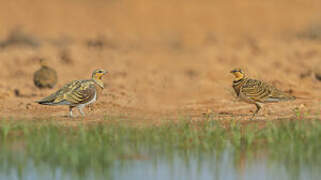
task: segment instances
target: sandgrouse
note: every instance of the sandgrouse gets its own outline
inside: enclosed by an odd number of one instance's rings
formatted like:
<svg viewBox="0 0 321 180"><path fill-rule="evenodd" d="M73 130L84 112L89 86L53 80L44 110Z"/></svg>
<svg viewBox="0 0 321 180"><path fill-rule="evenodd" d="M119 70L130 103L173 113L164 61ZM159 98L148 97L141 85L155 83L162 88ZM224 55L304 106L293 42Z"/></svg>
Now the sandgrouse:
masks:
<svg viewBox="0 0 321 180"><path fill-rule="evenodd" d="M43 59L40 59L40 62L41 68L34 73L34 77L33 78L35 86L36 86L39 88L53 88L57 82L57 75L56 71L48 66L47 63L48 63L47 60Z"/></svg>
<svg viewBox="0 0 321 180"><path fill-rule="evenodd" d="M69 105L69 112L71 117L73 116L72 111L73 108L76 107L78 108L80 113L84 116L83 108L87 105L95 102L98 98L101 92L104 88L104 84L102 80L103 75L104 75L108 72L102 69L98 69L92 72L92 78L87 80L75 80L65 85L60 89L54 93L36 102L43 105Z"/></svg>
<svg viewBox="0 0 321 180"><path fill-rule="evenodd" d="M265 82L259 80L253 79L248 78L242 70L238 68L231 71L230 71L235 77L234 81L233 82L233 87L236 94L241 100L251 104L255 104L257 108L257 109L253 114L252 119L257 114L262 107L264 102L265 103L272 103L276 102L293 100L296 98L295 97L288 94L279 90L273 86Z"/></svg>

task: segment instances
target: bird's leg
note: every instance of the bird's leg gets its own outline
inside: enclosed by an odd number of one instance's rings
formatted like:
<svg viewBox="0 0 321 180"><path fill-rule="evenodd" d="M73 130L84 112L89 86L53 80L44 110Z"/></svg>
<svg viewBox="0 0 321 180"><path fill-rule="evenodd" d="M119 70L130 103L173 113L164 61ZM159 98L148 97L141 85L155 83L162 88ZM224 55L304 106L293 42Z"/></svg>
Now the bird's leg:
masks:
<svg viewBox="0 0 321 180"><path fill-rule="evenodd" d="M73 116L72 108L74 107L70 106L69 107L69 111L70 117L74 117Z"/></svg>
<svg viewBox="0 0 321 180"><path fill-rule="evenodd" d="M262 105L258 103L255 103L255 104L257 108L258 109L254 112L252 117L251 120L253 120L253 119L258 113L262 107Z"/></svg>
<svg viewBox="0 0 321 180"><path fill-rule="evenodd" d="M78 106L79 111L82 116L85 116L85 113L83 111L83 106Z"/></svg>

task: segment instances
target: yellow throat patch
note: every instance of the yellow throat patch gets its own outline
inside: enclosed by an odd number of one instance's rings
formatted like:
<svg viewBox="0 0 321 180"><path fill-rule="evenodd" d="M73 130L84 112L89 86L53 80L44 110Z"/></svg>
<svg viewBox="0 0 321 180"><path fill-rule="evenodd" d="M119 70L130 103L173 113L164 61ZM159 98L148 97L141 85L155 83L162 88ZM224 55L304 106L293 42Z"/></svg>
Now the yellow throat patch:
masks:
<svg viewBox="0 0 321 180"><path fill-rule="evenodd" d="M235 79L233 80L237 81L243 78L244 78L244 74L240 72L233 72L233 74L235 77Z"/></svg>

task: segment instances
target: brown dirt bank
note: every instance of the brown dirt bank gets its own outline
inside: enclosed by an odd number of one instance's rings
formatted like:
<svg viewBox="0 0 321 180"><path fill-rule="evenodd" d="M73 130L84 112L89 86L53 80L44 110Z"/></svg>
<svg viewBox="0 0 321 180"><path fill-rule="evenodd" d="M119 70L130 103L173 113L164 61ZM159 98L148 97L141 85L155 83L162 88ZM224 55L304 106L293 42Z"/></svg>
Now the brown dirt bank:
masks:
<svg viewBox="0 0 321 180"><path fill-rule="evenodd" d="M101 98L90 110L86 109L87 115L84 120L91 121L102 120L109 116L119 116L131 122L149 122L154 120L173 119L188 115L196 119L206 115L222 118L248 119L255 107L236 100L231 85L232 77L228 72L235 67L243 67L251 77L264 80L298 97L296 101L269 105L265 106L258 119L271 119L295 116L299 112L309 116L321 118L321 82L314 77L314 72L321 70L321 41L302 38L297 34L303 32L321 19L319 14L321 5L320 1L270 1L263 3L251 0L243 1L201 1L161 1L98 1L35 1L31 4L27 1L11 1L0 7L0 21L4 27L0 31L0 39L4 40L16 26L22 28L24 35L40 45L33 48L29 45L13 43L0 49L0 116L5 117L33 119L51 117L63 121L78 121L82 118L70 119L66 117L68 111L67 107L48 107L35 104L34 101L47 95L71 80L89 78L92 70L99 67L108 69L111 73L105 80L106 87ZM58 72L59 82L54 90L40 90L33 86L32 76L39 66L36 60L40 57L48 58L51 64Z"/></svg>

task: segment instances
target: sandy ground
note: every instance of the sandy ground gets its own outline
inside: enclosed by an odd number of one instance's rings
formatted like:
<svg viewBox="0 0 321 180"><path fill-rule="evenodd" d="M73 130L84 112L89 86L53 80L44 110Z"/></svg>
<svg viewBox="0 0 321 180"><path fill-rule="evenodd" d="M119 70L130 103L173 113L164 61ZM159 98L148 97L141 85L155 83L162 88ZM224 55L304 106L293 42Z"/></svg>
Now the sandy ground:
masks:
<svg viewBox="0 0 321 180"><path fill-rule="evenodd" d="M281 1L274 0L263 3L253 0L241 1L187 1L149 1L105 1L99 0L92 2L88 0L76 1L36 1L31 4L25 0L6 2L7 6L0 6L0 21L3 27L0 31L0 38L4 44L0 50L0 116L15 119L31 119L52 118L63 122L108 120L117 117L129 122L150 122L182 118L187 116L197 119L207 116L223 119L249 119L251 113L255 110L255 106L238 101L231 86L233 78L229 71L237 66L243 68L250 77L263 80L297 97L296 101L265 105L257 120L294 117L299 113L304 116L321 118L321 82L315 78L315 73L321 72L321 39L311 39L309 35L311 27L321 24L321 2L313 0L307 1ZM110 73L104 80L106 87L97 103L85 111L88 115L84 118L67 118L68 108L63 106L52 107L39 105L33 102L48 95L72 80L89 78L92 71L97 68L106 68ZM33 84L33 74L39 67L38 58L47 58L51 66L56 69L59 79L55 89L39 90ZM23 42L10 42L6 41L14 31L13 37L25 38Z"/></svg>

